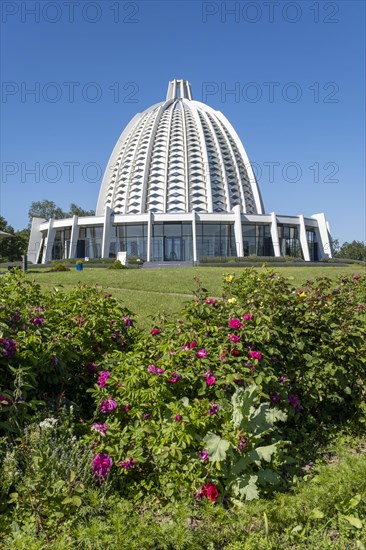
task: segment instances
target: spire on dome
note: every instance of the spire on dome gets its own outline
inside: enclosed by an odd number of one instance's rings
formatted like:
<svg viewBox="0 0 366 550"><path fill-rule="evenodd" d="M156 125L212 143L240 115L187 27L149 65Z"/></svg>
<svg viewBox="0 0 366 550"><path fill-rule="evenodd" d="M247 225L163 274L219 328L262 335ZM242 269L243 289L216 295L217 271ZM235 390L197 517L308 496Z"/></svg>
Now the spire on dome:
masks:
<svg viewBox="0 0 366 550"><path fill-rule="evenodd" d="M174 80L169 82L166 100L173 99L180 99L184 98L186 99L193 100L192 95L190 82L187 80Z"/></svg>

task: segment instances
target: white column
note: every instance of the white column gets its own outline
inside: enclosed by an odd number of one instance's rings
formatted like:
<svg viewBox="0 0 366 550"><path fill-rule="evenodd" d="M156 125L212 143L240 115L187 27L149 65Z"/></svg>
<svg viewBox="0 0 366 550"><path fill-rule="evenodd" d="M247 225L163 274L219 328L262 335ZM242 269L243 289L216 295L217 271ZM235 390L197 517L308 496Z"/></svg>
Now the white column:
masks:
<svg viewBox="0 0 366 550"><path fill-rule="evenodd" d="M102 243L101 258L109 258L110 243L111 237L111 232L112 226L111 219L113 212L111 208L107 206L104 213L103 232Z"/></svg>
<svg viewBox="0 0 366 550"><path fill-rule="evenodd" d="M232 210L235 216L234 225L234 229L236 245L237 256L240 257L244 257L243 242L242 227L240 205L237 205L232 208Z"/></svg>
<svg viewBox="0 0 366 550"><path fill-rule="evenodd" d="M43 235L40 229L41 225L47 221L42 218L32 218L32 222L30 235L27 254L29 263L37 264L39 260L39 256L43 239Z"/></svg>
<svg viewBox="0 0 366 550"><path fill-rule="evenodd" d="M149 211L147 214L148 214L147 228L147 262L151 262L151 252L152 234L152 226L153 222L152 217L152 212Z"/></svg>
<svg viewBox="0 0 366 550"><path fill-rule="evenodd" d="M325 218L324 212L311 216L311 218L316 219L318 223L318 229L321 242L317 244L321 244L321 248L318 248L318 252L321 258L332 258L331 238L328 223Z"/></svg>
<svg viewBox="0 0 366 550"><path fill-rule="evenodd" d="M281 255L279 239L276 214L273 212L269 215L271 215L271 235L274 252L275 257L280 257Z"/></svg>
<svg viewBox="0 0 366 550"><path fill-rule="evenodd" d="M196 213L193 209L192 216L192 244L193 258L193 262L196 263L197 261L197 251L196 232Z"/></svg>
<svg viewBox="0 0 366 550"><path fill-rule="evenodd" d="M69 255L69 259L74 259L76 256L77 244L79 237L78 216L74 215L73 218L71 230L70 243Z"/></svg>
<svg viewBox="0 0 366 550"><path fill-rule="evenodd" d="M48 227L47 234L45 241L44 249L43 253L42 264L46 263L52 259L52 249L53 247L56 230L53 226L55 220L51 218L48 223Z"/></svg>
<svg viewBox="0 0 366 550"><path fill-rule="evenodd" d="M299 216L300 242L305 262L306 261L310 261L310 257L308 244L307 240L305 223L303 214Z"/></svg>

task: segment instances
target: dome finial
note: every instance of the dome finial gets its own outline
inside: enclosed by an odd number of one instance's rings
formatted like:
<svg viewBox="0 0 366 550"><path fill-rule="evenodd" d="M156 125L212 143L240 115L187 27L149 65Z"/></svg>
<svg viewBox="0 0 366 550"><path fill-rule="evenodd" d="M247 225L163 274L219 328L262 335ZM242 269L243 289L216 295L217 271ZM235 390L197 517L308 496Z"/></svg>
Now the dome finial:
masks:
<svg viewBox="0 0 366 550"><path fill-rule="evenodd" d="M173 99L180 99L184 98L186 99L193 100L192 95L190 82L187 80L174 80L169 82L166 100Z"/></svg>

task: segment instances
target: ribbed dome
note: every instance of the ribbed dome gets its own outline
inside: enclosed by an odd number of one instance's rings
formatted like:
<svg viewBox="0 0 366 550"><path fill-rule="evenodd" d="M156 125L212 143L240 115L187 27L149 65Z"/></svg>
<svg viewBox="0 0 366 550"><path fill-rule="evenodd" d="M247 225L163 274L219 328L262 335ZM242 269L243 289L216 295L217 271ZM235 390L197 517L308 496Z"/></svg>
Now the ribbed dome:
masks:
<svg viewBox="0 0 366 550"><path fill-rule="evenodd" d="M189 81L175 80L169 83L166 101L156 104L135 116L122 133L114 149L105 172L98 201L96 214L101 216L108 205L115 213L128 214L142 214L149 211L158 213L217 212L229 212L238 204L242 213L253 214L263 214L263 205L255 177L240 139L227 119L219 112L202 103L192 99Z"/></svg>

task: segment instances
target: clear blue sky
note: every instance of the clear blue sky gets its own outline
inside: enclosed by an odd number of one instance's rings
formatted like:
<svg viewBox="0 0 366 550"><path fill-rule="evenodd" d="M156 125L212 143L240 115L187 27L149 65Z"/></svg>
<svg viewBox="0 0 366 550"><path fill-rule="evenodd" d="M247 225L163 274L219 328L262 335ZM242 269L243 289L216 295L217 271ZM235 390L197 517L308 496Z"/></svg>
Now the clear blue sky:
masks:
<svg viewBox="0 0 366 550"><path fill-rule="evenodd" d="M233 2L157 2L153 1L125 2L116 0L65 2L2 1L2 35L1 159L2 165L0 212L17 230L27 225L27 212L32 201L50 199L66 210L72 201L87 209L95 208L102 175L110 154L122 130L134 114L165 98L168 81L175 78L190 79L195 98L224 113L236 129L256 169L266 211L292 215L326 212L334 238L342 241L365 240L365 3L361 1Z"/></svg>

